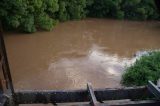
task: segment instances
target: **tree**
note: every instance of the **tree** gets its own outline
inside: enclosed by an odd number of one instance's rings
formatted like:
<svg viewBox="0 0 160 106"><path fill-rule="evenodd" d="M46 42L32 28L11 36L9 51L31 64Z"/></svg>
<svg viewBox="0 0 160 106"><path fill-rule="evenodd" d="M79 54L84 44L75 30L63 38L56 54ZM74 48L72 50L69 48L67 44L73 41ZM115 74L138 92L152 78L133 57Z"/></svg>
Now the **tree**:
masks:
<svg viewBox="0 0 160 106"><path fill-rule="evenodd" d="M54 15L55 12L58 11L58 0L1 0L0 5L0 12L2 13L0 16L0 18L4 27L7 29L12 30L16 29L21 30L25 32L34 32L39 28L47 30L51 30L55 24Z"/></svg>
<svg viewBox="0 0 160 106"><path fill-rule="evenodd" d="M126 19L137 20L142 20L153 19L157 19L159 18L159 14L158 16L157 11L155 5L154 0L123 0L122 8L125 13L125 17Z"/></svg>
<svg viewBox="0 0 160 106"><path fill-rule="evenodd" d="M18 30L31 33L32 32L34 32L39 29L49 30L53 29L59 19L61 21L73 20L77 20L82 19L86 17L111 18L121 19L140 20L144 20L153 19L155 20L160 19L160 15L158 14L156 6L154 0L1 0L0 3L0 19L5 29L10 30ZM156 0L156 3L159 7L159 0Z"/></svg>
<svg viewBox="0 0 160 106"><path fill-rule="evenodd" d="M86 17L86 10L85 12L86 4L86 0L59 0L59 8L60 6L58 13L57 12L58 16L57 16L59 20L60 18L60 21L63 21L77 19L81 19L85 17Z"/></svg>

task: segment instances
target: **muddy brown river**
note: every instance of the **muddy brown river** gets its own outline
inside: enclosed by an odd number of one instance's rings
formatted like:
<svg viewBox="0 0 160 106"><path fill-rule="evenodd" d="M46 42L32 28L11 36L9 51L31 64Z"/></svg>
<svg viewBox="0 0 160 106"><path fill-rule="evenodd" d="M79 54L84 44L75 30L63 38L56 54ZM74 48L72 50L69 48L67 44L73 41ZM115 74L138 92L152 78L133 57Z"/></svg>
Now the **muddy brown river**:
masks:
<svg viewBox="0 0 160 106"><path fill-rule="evenodd" d="M127 21L123 21L104 19L86 19L81 21L71 21L58 24L53 31L48 32L44 32L40 31L36 33L31 34L13 33L5 33L5 39L9 61L14 84L14 88L23 90L24 89L30 90L32 89L37 90L37 89L41 90L46 89L46 90L55 89L75 89L86 88L87 82L91 82L94 88L106 88L121 87L120 81L121 79L121 75L123 74L125 66L131 63L133 59L133 55L138 51L160 49L160 22L150 21L145 22Z"/></svg>

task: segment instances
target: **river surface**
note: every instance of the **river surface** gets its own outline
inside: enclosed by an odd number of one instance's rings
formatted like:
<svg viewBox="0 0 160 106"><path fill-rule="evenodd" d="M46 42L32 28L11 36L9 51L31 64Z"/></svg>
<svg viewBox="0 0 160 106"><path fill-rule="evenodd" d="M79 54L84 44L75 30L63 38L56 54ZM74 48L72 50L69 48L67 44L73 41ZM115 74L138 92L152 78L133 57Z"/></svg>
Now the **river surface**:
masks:
<svg viewBox="0 0 160 106"><path fill-rule="evenodd" d="M91 82L94 88L110 88L121 87L120 81L121 79L121 75L123 74L125 66L131 63L133 59L133 55L138 51L160 49L160 22L150 21L145 22L127 21L123 21L103 19L87 19L79 21L72 21L61 23L56 26L54 30L49 32L41 31L31 34L14 33L12 32L5 33L5 39L8 56L12 75L14 84L14 86L17 90L21 90L25 89L30 90L40 90L47 89L45 90L56 89L75 89L86 88L86 83Z"/></svg>

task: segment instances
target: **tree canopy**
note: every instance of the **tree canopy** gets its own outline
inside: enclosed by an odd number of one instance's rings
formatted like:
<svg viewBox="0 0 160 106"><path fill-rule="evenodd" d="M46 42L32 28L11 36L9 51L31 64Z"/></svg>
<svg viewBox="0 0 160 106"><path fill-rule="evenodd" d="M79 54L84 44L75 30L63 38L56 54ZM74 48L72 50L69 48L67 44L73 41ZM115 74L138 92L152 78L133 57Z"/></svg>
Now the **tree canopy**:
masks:
<svg viewBox="0 0 160 106"><path fill-rule="evenodd" d="M48 30L52 30L58 21L64 21L78 19L78 20L87 17L108 18L124 19L137 20L155 20L160 19L160 15L158 13L155 5L154 0L1 0L0 3L0 20L1 20L4 27L8 30L17 30L25 32L30 32L28 33L34 32L38 29Z"/></svg>

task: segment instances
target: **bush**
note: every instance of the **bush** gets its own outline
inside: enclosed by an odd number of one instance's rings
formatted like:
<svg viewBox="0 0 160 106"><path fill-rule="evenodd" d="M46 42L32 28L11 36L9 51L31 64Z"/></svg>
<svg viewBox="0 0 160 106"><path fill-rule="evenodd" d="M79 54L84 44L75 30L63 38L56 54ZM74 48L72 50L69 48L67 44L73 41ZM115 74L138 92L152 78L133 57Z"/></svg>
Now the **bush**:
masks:
<svg viewBox="0 0 160 106"><path fill-rule="evenodd" d="M146 85L148 81L149 80L153 81L155 84L160 77L160 52L151 52L147 55L143 56L139 59L131 66L126 69L124 75L122 77L122 84L126 86L137 86Z"/></svg>

